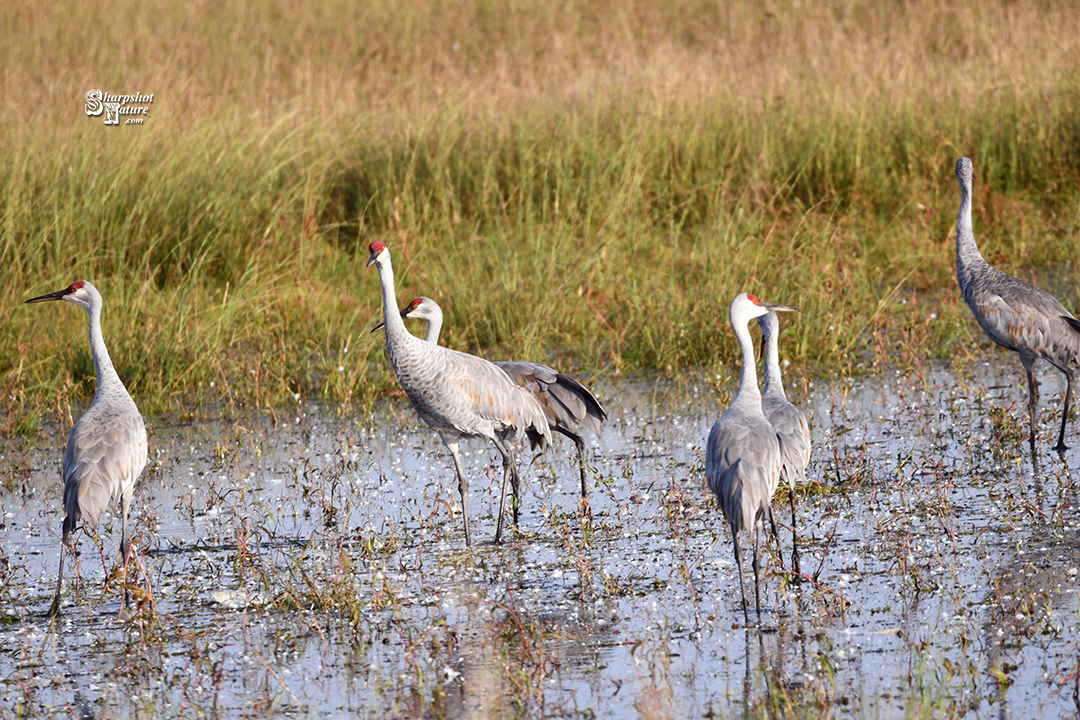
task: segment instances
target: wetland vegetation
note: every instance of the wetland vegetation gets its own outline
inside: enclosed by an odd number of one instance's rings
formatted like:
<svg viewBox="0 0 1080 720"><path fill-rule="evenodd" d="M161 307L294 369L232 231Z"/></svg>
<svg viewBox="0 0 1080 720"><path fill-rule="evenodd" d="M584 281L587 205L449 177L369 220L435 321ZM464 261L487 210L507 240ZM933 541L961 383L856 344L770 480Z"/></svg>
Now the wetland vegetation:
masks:
<svg viewBox="0 0 1080 720"><path fill-rule="evenodd" d="M1022 371L1015 358L989 346L957 293L953 262L957 156L971 156L976 168L975 233L987 260L1077 306L1080 164L1080 15L1069 2L806 3L795 0L540 3L481 0L352 3L107 1L95 5L17 0L0 5L0 89L11 101L0 115L0 311L0 516L0 716L732 717L959 717L1080 715L1076 451L1060 460L1046 450L1064 382L1043 372L1039 456L1026 453ZM505 545L464 552L450 470L437 440L414 423L371 328L381 311L377 277L363 266L374 239L393 251L401 304L423 293L445 309L444 344L495 359L536 359L587 378L613 419L590 448L593 524L582 527L570 444L529 459L521 531ZM810 581L796 587L773 553L767 559L764 632L741 628L729 534L702 478L703 443L739 374L725 310L740 290L802 309L781 334L789 394L811 414L815 449L798 516ZM139 609L132 622L118 622L115 520L81 541L57 624L43 617L53 589L61 523L59 465L68 431L95 392L83 313L20 303L79 279L91 279L105 297L104 333L116 367L150 423L151 463L133 501ZM155 94L142 125L109 127L82 110L86 91ZM478 538L491 537L498 468L489 448L468 446Z"/></svg>
<svg viewBox="0 0 1080 720"><path fill-rule="evenodd" d="M131 622L120 622L118 575L102 590L119 529L118 518L106 516L99 533L103 554L84 533L59 621L48 620L60 541L57 471L62 443L3 442L3 623L0 627L0 717L258 717L271 716L460 717L926 717L1075 716L1080 640L1080 558L1075 451L1062 463L1042 441L1043 464L1033 467L1023 432L1023 391L1012 368L1004 373L980 362L950 367L928 362L921 373L893 371L871 379L816 382L802 400L814 427L815 452L798 512L805 582L796 585L773 550L765 553L762 630L744 629L729 531L702 478L704 437L721 410L709 377L596 386L612 414L603 436L589 441L591 526L583 526L573 445L563 440L528 464L520 529L499 546L492 545L502 468L496 453L479 442L466 445L463 460L472 482L474 550L465 551L453 474L438 439L406 412L389 411L357 421L306 403L278 413L192 422L163 417L154 422L151 465L132 506L137 569L130 580L141 607ZM790 558L789 514L779 511L783 556ZM1048 377L1043 391L1060 396L1064 384ZM1051 436L1055 421L1048 401L1043 429Z"/></svg>

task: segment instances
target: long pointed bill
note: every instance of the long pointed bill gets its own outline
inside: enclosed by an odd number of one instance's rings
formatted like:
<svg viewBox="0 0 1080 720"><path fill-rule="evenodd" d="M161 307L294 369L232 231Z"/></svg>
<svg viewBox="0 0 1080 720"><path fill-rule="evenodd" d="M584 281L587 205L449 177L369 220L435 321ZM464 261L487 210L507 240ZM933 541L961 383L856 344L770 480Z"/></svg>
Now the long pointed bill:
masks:
<svg viewBox="0 0 1080 720"><path fill-rule="evenodd" d="M774 312L801 312L798 309L790 306L762 302L763 306L768 310Z"/></svg>
<svg viewBox="0 0 1080 720"><path fill-rule="evenodd" d="M385 326L385 322L381 322L373 328L370 332L370 333L374 333L379 330L384 328Z"/></svg>
<svg viewBox="0 0 1080 720"><path fill-rule="evenodd" d="M60 300L72 292L70 286L61 290L26 300L24 304L38 303L40 302Z"/></svg>

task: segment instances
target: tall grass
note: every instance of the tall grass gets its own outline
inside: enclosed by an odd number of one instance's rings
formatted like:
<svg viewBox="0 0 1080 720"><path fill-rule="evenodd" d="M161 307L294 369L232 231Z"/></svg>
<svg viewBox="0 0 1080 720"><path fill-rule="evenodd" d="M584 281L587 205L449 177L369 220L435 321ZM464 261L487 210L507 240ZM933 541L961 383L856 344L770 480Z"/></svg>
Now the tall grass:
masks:
<svg viewBox="0 0 1080 720"><path fill-rule="evenodd" d="M21 300L81 278L93 280L106 298L105 334L120 373L145 409L190 409L206 401L267 405L313 398L363 409L393 385L380 341L366 332L381 311L376 274L364 269L369 242L383 239L394 254L401 304L419 293L435 297L447 311L446 343L494 358L533 358L580 370L678 372L701 366L720 371L736 359L725 311L734 294L745 289L804 310L784 326L784 355L813 371L853 371L963 352L982 342L955 290L951 238L958 198L952 163L966 153L976 164L976 231L988 259L1075 302L1080 168L1080 17L1068 3L916 2L901 4L767 2L551 3L448 0L413 3L202 3L193 5L107 0L104 5L7 3L0 10L0 88L13 102L0 113L0 261L9 279L1 293L0 368L9 428L28 428L51 406L62 412L92 395L83 313L72 308L22 307ZM108 128L83 113L83 95L90 89L156 94L145 126Z"/></svg>

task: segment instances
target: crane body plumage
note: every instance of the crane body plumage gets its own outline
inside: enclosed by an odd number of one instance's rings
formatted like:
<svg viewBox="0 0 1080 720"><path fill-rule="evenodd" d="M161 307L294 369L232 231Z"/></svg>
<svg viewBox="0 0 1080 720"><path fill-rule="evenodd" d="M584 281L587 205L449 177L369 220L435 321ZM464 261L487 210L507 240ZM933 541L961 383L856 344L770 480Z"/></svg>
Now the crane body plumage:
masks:
<svg viewBox="0 0 1080 720"><path fill-rule="evenodd" d="M779 318L773 311L757 318L765 340L763 365L764 373L761 402L763 413L776 432L779 441L781 458L780 481L788 483L792 512L792 524L793 542L792 565L796 578L801 574L797 544L796 488L799 482L804 479L811 453L811 437L808 422L802 410L788 400L784 388L779 359Z"/></svg>
<svg viewBox="0 0 1080 720"><path fill-rule="evenodd" d="M63 461L64 499L63 545L67 547L71 533L83 517L95 526L102 512L115 500L120 506L122 525L120 552L126 567L130 549L128 516L135 484L148 462L148 441L144 421L136 405L115 370L102 336L101 325L102 297L90 282L79 281L60 291L30 299L27 303L61 300L76 303L88 311L91 350L97 379L97 389L91 407L76 422L70 434ZM63 570L63 551L61 551L57 588L50 614L58 614Z"/></svg>
<svg viewBox="0 0 1080 720"><path fill-rule="evenodd" d="M1067 386L1058 441L1054 449L1063 452L1067 447L1063 441L1072 395L1074 375L1070 366L1080 361L1080 322L1050 293L994 268L982 257L974 238L971 217L972 211L971 200L973 169L970 159L963 157L956 162L956 174L961 188L961 201L957 224L956 247L956 263L958 286L977 322L990 339L1000 346L1018 353L1027 376L1031 451L1035 452L1036 424L1036 391L1032 367L1038 359L1043 359L1061 371L1066 376Z"/></svg>
<svg viewBox="0 0 1080 720"><path fill-rule="evenodd" d="M504 478L496 542L501 538L503 506L506 480L516 463L513 451L514 441L521 435L527 436L534 447L544 447L551 439L550 430L543 411L535 399L512 382L505 373L486 360L426 342L408 332L397 309L390 253L382 242L371 243L368 265L376 265L382 287L387 350L390 362L400 384L420 418L438 434L453 456L462 502L466 544L471 545L468 508L468 481L461 466L458 447L462 438L486 437L492 440L503 456Z"/></svg>
<svg viewBox="0 0 1080 720"><path fill-rule="evenodd" d="M581 497L587 498L583 429L587 429L600 436L607 412L592 393L577 380L542 364L528 361L502 361L492 363L504 372L515 384L529 392L538 402L546 415L549 427L572 440L577 448L581 483ZM418 297L399 313L403 319L419 319L427 322L426 342L437 345L443 322L443 313L438 303L427 297ZM516 472L513 477L515 498L519 490ZM515 521L517 516L515 505Z"/></svg>
<svg viewBox="0 0 1080 720"><path fill-rule="evenodd" d="M758 530L767 519L776 533L771 508L771 498L779 484L782 461L779 441L776 432L764 415L758 386L754 351L748 327L749 320L771 311L793 311L793 308L765 303L752 295L742 293L733 300L729 309L729 320L741 349L742 367L738 388L731 404L713 426L707 439L705 473L710 489L716 496L732 531L734 552L740 578L740 590L747 622L750 618L742 581L742 559L739 538L740 531L749 530L753 540L756 607L760 615L760 573L758 551Z"/></svg>

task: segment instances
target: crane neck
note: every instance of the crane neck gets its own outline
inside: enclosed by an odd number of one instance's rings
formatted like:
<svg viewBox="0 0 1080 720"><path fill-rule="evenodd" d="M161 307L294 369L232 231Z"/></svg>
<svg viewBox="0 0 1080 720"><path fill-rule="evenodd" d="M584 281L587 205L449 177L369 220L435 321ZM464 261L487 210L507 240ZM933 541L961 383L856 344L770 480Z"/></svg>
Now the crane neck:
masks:
<svg viewBox="0 0 1080 720"><path fill-rule="evenodd" d="M764 336L764 376L762 394L766 396L773 394L786 399L780 366L778 347L778 322L774 313L771 318L761 323Z"/></svg>
<svg viewBox="0 0 1080 720"><path fill-rule="evenodd" d="M89 321L89 335L92 357L94 362L97 382L97 388L95 399L117 386L123 389L123 384L115 370L102 335L101 324L101 303L95 303L86 308Z"/></svg>
<svg viewBox="0 0 1080 720"><path fill-rule="evenodd" d="M426 317L427 327L425 341L436 346L441 332L442 320L441 317Z"/></svg>
<svg viewBox="0 0 1080 720"><path fill-rule="evenodd" d="M378 272L382 290L383 300L385 334L388 347L395 344L399 344L404 336L411 336L406 327L397 307L393 269L388 255L384 258L380 259L375 263Z"/></svg>
<svg viewBox="0 0 1080 720"><path fill-rule="evenodd" d="M956 258L958 278L962 287L966 285L966 278L968 270L987 264L977 247L972 228L972 215L971 188L968 180L961 180L961 202L958 216L956 242Z"/></svg>
<svg viewBox="0 0 1080 720"><path fill-rule="evenodd" d="M757 382L756 363L752 339L746 322L737 322L732 325L741 350L742 360L742 365L739 385L732 405L743 403L756 404L760 410L761 395Z"/></svg>

